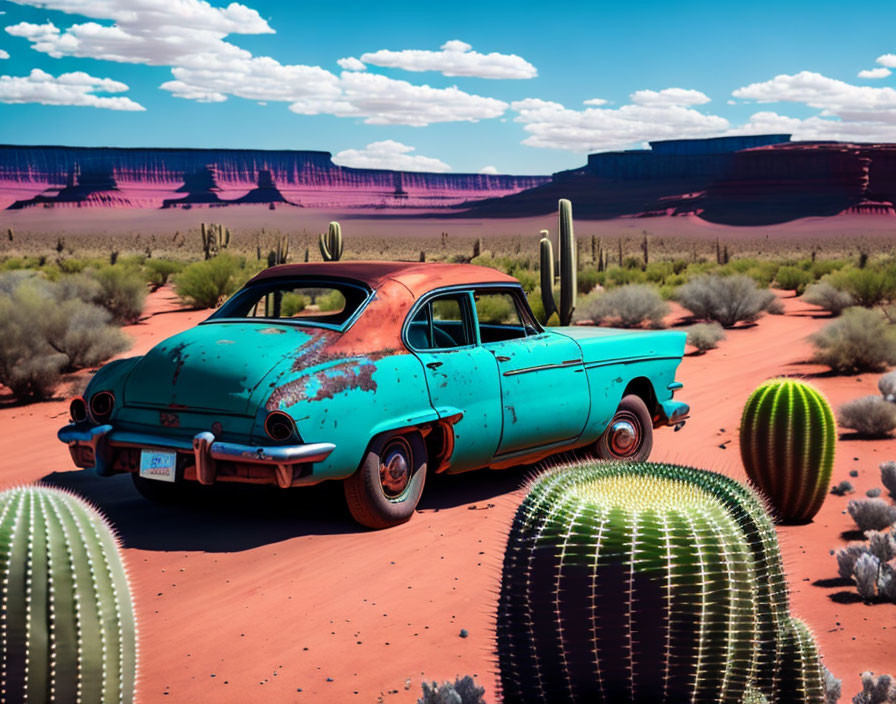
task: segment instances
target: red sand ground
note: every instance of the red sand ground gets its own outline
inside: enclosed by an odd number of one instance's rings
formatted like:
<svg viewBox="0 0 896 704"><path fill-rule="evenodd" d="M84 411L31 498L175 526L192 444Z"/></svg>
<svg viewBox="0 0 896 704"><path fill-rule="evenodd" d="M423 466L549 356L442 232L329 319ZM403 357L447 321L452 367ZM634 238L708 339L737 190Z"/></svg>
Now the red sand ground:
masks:
<svg viewBox="0 0 896 704"><path fill-rule="evenodd" d="M235 487L189 508L158 508L139 498L127 477L103 479L72 469L66 448L55 439L55 431L67 418L66 402L59 400L24 407L0 406L3 484L44 480L70 487L96 502L120 529L141 623L140 702L416 702L422 680L454 678L456 674L475 674L495 702L491 624L505 533L518 501L525 472L506 470L431 479L417 515L409 524L383 532L363 532L349 520L338 484L287 491ZM764 317L755 328L731 331L716 351L685 358L678 377L685 385L679 396L692 404L693 418L681 432L660 431L652 458L718 470L741 479L737 432L741 407L752 388L766 378L784 373L811 379L836 404L876 391L877 376L830 377L820 367L803 362L811 355L806 337L826 322L797 299L785 299L786 317ZM896 606L857 603L852 588L836 584L836 562L828 551L846 543L840 534L855 529L844 509L849 497L829 497L813 524L779 529L795 610L814 629L829 668L844 681L844 695L856 693L861 671L896 671ZM833 480L840 481L856 468L856 498L879 483L878 463L896 457L896 440L840 442ZM144 353L153 343L202 319L202 312L177 311L175 298L165 288L149 298L146 319L126 330L135 338L133 353Z"/></svg>

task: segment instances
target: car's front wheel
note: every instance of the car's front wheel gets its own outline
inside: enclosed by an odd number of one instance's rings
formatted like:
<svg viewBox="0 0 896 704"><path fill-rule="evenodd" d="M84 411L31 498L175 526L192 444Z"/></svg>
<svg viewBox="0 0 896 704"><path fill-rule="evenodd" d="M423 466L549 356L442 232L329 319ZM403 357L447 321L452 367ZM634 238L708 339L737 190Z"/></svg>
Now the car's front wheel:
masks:
<svg viewBox="0 0 896 704"><path fill-rule="evenodd" d="M353 518L360 524L373 529L387 528L406 522L412 517L423 491L427 466L426 448L421 434L415 431L408 433L389 433L378 437L373 441L359 470L343 482L346 500Z"/></svg>
<svg viewBox="0 0 896 704"><path fill-rule="evenodd" d="M653 426L651 416L644 401L637 395L631 394L623 397L609 425L596 444L596 453L600 459L613 460L646 461L652 449L653 437Z"/></svg>

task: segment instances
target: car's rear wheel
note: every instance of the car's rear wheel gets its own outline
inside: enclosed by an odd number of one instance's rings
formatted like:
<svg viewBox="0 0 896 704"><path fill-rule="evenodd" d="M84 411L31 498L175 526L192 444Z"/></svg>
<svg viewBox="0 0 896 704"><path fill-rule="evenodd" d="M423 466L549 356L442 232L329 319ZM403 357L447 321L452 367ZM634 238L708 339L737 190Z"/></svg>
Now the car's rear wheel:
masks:
<svg viewBox="0 0 896 704"><path fill-rule="evenodd" d="M174 504L184 500L186 487L179 483L164 482L156 479L149 479L139 476L139 472L132 472L131 475L134 485L138 492L146 499L154 503L161 504Z"/></svg>
<svg viewBox="0 0 896 704"><path fill-rule="evenodd" d="M346 500L353 518L360 524L373 529L388 528L405 522L411 518L422 494L427 468L425 443L418 431L407 433L391 433L380 436L373 441L359 470L343 482Z"/></svg>
<svg viewBox="0 0 896 704"><path fill-rule="evenodd" d="M609 425L596 444L596 453L600 459L613 460L645 461L649 458L653 442L653 426L651 416L644 401L638 395L630 394L622 399Z"/></svg>

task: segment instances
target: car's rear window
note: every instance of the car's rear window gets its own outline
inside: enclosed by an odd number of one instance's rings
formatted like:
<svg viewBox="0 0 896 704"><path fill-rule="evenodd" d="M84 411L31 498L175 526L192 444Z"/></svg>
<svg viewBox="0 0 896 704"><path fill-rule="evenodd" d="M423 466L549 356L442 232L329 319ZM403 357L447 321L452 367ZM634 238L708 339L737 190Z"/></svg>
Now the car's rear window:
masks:
<svg viewBox="0 0 896 704"><path fill-rule="evenodd" d="M324 327L341 328L351 321L370 296L370 290L359 284L327 280L312 280L291 278L266 280L245 287L227 301L210 317L209 321L247 320L292 322L298 324Z"/></svg>

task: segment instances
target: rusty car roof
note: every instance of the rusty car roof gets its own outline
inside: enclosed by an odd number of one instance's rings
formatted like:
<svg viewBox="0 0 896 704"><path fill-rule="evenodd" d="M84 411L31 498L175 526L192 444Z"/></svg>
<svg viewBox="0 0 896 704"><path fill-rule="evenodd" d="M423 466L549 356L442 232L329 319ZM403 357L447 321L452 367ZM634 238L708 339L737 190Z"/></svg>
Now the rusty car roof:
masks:
<svg viewBox="0 0 896 704"><path fill-rule="evenodd" d="M295 276L305 276L338 277L363 282L375 290L388 280L394 280L404 285L417 297L433 289L445 286L490 283L519 284L515 278L494 269L476 265L432 262L361 261L338 261L289 264L268 268L254 277L250 283L271 278Z"/></svg>

